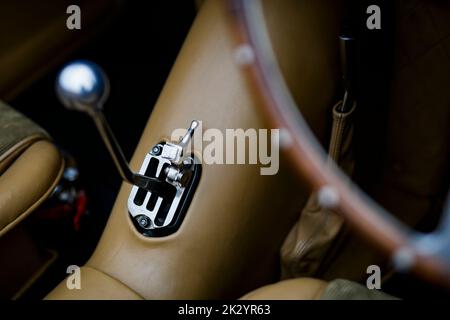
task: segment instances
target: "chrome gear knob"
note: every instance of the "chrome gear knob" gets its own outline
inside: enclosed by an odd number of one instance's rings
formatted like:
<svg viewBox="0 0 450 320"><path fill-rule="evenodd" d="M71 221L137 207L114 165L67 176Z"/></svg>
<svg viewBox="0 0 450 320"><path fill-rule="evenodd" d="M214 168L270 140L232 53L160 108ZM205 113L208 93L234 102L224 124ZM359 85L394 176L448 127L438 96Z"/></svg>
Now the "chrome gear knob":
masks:
<svg viewBox="0 0 450 320"><path fill-rule="evenodd" d="M56 90L58 97L64 106L69 109L86 112L92 114L102 110L104 104L109 94L109 81L104 71L99 66L92 62L84 60L77 60L65 65L58 75L56 83Z"/></svg>
<svg viewBox="0 0 450 320"><path fill-rule="evenodd" d="M102 111L103 105L109 94L109 82L107 77L103 70L96 64L85 60L79 60L70 63L63 67L57 77L56 84L56 92L63 105L68 109L86 112L93 120L123 180L144 189L154 192L163 192L164 186L161 181L153 177L149 177L136 173L131 170L115 137L106 120Z"/></svg>

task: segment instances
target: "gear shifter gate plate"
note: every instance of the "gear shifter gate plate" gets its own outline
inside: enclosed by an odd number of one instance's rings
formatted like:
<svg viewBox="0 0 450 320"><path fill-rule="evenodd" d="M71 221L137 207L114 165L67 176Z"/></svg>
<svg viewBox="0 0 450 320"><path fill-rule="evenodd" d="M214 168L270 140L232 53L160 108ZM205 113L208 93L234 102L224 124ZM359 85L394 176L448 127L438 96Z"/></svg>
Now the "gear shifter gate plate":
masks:
<svg viewBox="0 0 450 320"><path fill-rule="evenodd" d="M152 237L161 237L169 235L177 231L184 219L187 210L199 181L201 173L201 166L198 160L191 154L192 161L186 166L192 173L184 184L177 183L167 178L166 170L172 163L161 155L165 143L161 142L153 147L149 153L147 154L141 167L139 173L146 176L156 178L163 182L164 186L163 190L157 193L134 186L133 187L128 199L128 210L134 225L139 232L145 236Z"/></svg>

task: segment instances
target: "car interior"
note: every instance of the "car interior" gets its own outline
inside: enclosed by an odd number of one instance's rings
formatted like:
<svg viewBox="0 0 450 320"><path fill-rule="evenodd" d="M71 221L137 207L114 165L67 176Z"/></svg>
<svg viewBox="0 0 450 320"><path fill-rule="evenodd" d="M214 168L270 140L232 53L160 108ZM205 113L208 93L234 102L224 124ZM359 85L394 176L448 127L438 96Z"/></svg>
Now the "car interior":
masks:
<svg viewBox="0 0 450 320"><path fill-rule="evenodd" d="M144 300L341 300L448 299L450 284L450 60L450 3L439 0L191 0L187 1L63 0L4 0L0 2L0 261L0 299L5 300Z"/></svg>

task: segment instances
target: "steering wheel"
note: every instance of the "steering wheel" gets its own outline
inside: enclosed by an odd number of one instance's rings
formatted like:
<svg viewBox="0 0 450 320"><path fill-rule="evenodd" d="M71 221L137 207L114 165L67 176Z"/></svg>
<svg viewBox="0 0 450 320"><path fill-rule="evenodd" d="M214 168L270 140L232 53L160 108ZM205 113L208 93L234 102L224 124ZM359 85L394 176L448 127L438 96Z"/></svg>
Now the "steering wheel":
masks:
<svg viewBox="0 0 450 320"><path fill-rule="evenodd" d="M426 234L412 230L378 205L353 183L349 183L343 172L335 165L327 161L327 154L311 131L289 91L274 55L265 22L261 0L228 0L232 30L236 40L234 51L236 59L249 81L252 91L260 103L256 104L261 110L269 125L280 129L280 147L292 164L296 174L310 183L313 190L317 193L320 204L335 211L344 217L350 226L390 256L397 270L413 272L427 280L450 288L450 197L448 197L446 206L439 225L434 232Z"/></svg>

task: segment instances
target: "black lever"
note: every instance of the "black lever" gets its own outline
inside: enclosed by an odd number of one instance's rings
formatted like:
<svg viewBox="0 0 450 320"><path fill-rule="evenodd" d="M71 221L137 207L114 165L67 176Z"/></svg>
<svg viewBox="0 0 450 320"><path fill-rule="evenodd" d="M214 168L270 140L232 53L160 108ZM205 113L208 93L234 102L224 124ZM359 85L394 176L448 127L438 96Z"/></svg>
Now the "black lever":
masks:
<svg viewBox="0 0 450 320"><path fill-rule="evenodd" d="M62 69L57 78L56 87L56 91L59 98L62 103L67 109L81 111L86 113L93 119L100 134L123 180L146 190L161 193L165 190L164 183L155 178L146 176L136 173L131 170L115 137L106 120L102 111L103 106L109 95L109 81L103 70L97 65L88 61L80 60L69 63Z"/></svg>

